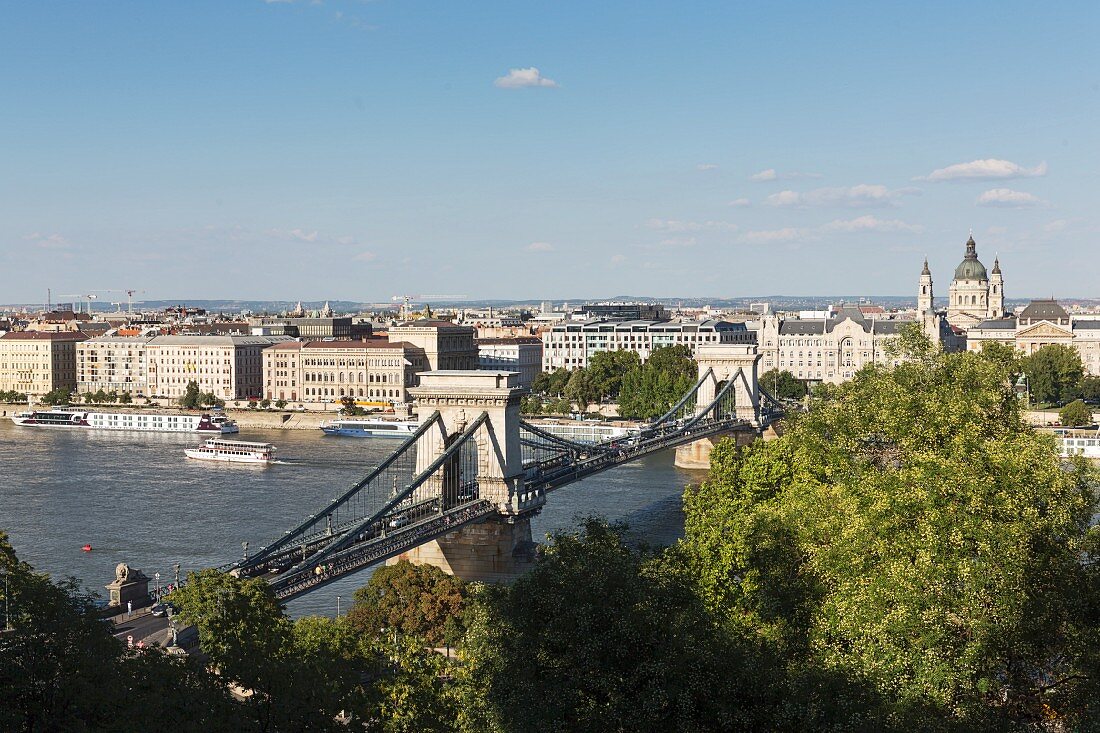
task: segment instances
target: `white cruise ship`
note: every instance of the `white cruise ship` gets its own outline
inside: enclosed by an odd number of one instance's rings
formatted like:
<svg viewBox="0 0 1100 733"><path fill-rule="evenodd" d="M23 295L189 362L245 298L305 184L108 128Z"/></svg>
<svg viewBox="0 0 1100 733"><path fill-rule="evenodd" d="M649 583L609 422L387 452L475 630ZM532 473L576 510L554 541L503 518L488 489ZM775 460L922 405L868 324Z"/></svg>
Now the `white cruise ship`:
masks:
<svg viewBox="0 0 1100 733"><path fill-rule="evenodd" d="M1057 429L1053 431L1060 441L1062 456L1069 456L1080 455L1093 460L1100 460L1100 429L1094 430L1070 429Z"/></svg>
<svg viewBox="0 0 1100 733"><path fill-rule="evenodd" d="M225 415L209 415L161 414L149 412L101 412L70 408L55 408L47 410L30 410L18 413L10 418L19 426L76 429L97 429L154 432L191 432L227 434L240 432L238 426Z"/></svg>
<svg viewBox="0 0 1100 733"><path fill-rule="evenodd" d="M271 444L265 443L227 440L212 438L205 441L200 447L185 449L185 455L190 458L213 461L234 463L269 464L275 461L274 455L276 448Z"/></svg>
<svg viewBox="0 0 1100 733"><path fill-rule="evenodd" d="M406 438L415 432L419 425L418 421L406 420L390 420L378 418L338 419L323 423L319 426L326 435L333 435L370 438L376 437L391 438Z"/></svg>

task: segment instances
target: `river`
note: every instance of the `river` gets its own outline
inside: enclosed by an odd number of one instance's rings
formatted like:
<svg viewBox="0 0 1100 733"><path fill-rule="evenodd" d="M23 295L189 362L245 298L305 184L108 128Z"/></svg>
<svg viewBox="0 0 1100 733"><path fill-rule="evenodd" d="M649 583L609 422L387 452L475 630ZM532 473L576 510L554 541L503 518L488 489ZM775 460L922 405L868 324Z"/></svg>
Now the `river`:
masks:
<svg viewBox="0 0 1100 733"><path fill-rule="evenodd" d="M72 574L103 595L118 562L125 562L152 577L159 571L162 585L172 581L172 566L179 562L182 572L221 565L240 556L242 541L249 541L252 552L317 510L357 480L399 445L398 441L329 437L316 430L244 430L235 438L275 443L281 462L267 467L205 463L184 458L183 449L201 441L194 435L24 428L0 417L0 531L7 532L20 558L56 578ZM609 471L552 493L543 512L532 521L533 538L541 542L549 532L574 527L579 516L594 514L628 523L634 535L654 545L670 544L683 534L680 498L685 486L701 479L700 473L675 468L670 450ZM288 603L291 615L335 614L339 595L345 610L354 591L369 579L369 569ZM93 551L80 550L87 543Z"/></svg>

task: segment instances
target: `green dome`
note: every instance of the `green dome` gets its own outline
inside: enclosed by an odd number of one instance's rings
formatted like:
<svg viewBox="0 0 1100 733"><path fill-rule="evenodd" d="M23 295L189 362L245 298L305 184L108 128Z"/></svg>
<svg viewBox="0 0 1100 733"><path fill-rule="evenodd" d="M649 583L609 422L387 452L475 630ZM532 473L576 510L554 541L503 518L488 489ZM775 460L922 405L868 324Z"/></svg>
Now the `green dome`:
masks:
<svg viewBox="0 0 1100 733"><path fill-rule="evenodd" d="M966 253L963 260L955 270L954 280L989 280L985 266L978 260L976 252L976 244L971 235L966 245Z"/></svg>

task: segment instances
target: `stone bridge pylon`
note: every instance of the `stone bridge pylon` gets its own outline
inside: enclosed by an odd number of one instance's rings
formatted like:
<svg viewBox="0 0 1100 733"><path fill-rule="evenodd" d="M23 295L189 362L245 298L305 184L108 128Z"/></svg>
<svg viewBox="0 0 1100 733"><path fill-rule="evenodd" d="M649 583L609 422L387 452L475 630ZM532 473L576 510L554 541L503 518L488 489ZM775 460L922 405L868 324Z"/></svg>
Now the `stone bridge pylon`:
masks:
<svg viewBox="0 0 1100 733"><path fill-rule="evenodd" d="M443 425L428 431L417 443L416 469L418 473L426 469L484 412L489 417L477 430L472 439L476 445L476 478L479 496L493 502L498 514L484 521L465 526L390 559L391 564L403 559L420 564L431 564L466 580L498 581L513 578L529 568L533 547L529 519L546 502L543 492L525 491L523 461L520 438L520 400L529 391L518 384L519 373L504 371L449 370L424 372L420 376L420 385L409 389L421 417L439 410ZM470 471L456 460L454 466L446 466L416 491L424 496L445 496L454 490L450 484L458 485L475 477L463 475Z"/></svg>
<svg viewBox="0 0 1100 733"><path fill-rule="evenodd" d="M755 345L729 344L706 344L697 347L696 356L700 380L705 379L700 386L696 403L698 411L705 409L728 383L733 382L734 410L737 417L747 423L745 427L725 433L706 437L676 448L675 465L682 468L701 470L709 470L711 450L722 437L733 437L740 444L747 444L756 439L761 423L761 397L758 379L758 367L760 356Z"/></svg>

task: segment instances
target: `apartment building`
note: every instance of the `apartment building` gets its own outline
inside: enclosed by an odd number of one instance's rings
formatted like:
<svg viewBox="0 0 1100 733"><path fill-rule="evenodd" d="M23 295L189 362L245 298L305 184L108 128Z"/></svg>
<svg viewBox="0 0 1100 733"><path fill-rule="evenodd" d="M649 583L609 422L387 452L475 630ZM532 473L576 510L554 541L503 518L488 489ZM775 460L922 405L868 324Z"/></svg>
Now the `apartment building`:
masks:
<svg viewBox="0 0 1100 733"><path fill-rule="evenodd" d="M694 352L697 346L704 344L753 344L756 338L744 324L717 320L695 321L665 320L619 320L597 319L581 322L566 321L555 325L543 332L543 371L550 371L563 367L570 370L586 367L590 356L598 351L621 350L635 351L644 362L655 349L678 345L688 346Z"/></svg>
<svg viewBox="0 0 1100 733"><path fill-rule="evenodd" d="M286 342L275 345L263 352L263 395L269 399L311 403L332 403L349 396L361 402L396 403L408 401L407 387L416 386L418 373L429 370L429 362L423 350L412 344L377 338L358 341L336 341Z"/></svg>
<svg viewBox="0 0 1100 733"><path fill-rule="evenodd" d="M190 381L196 381L201 392L209 392L224 400L242 400L261 396L264 384L262 352L265 348L290 340L281 336L156 336L146 344L148 389L150 394L162 397L177 398L184 394Z"/></svg>
<svg viewBox="0 0 1100 733"><path fill-rule="evenodd" d="M478 349L475 343L475 328L459 325L446 321L430 319L407 322L391 327L388 333L389 341L407 343L423 351L431 370L474 370L478 368Z"/></svg>
<svg viewBox="0 0 1100 733"><path fill-rule="evenodd" d="M479 338L477 342L479 369L519 372L519 385L529 388L542 369L543 355L543 341L537 337L504 337L500 338Z"/></svg>
<svg viewBox="0 0 1100 733"><path fill-rule="evenodd" d="M131 336L98 336L78 343L76 347L76 390L82 394L96 391L128 393L134 396L148 396L147 352L146 347L153 337Z"/></svg>
<svg viewBox="0 0 1100 733"><path fill-rule="evenodd" d="M0 339L0 391L14 391L32 396L41 396L57 388L74 389L76 385L76 346L88 337L80 331L21 331L5 333Z"/></svg>

